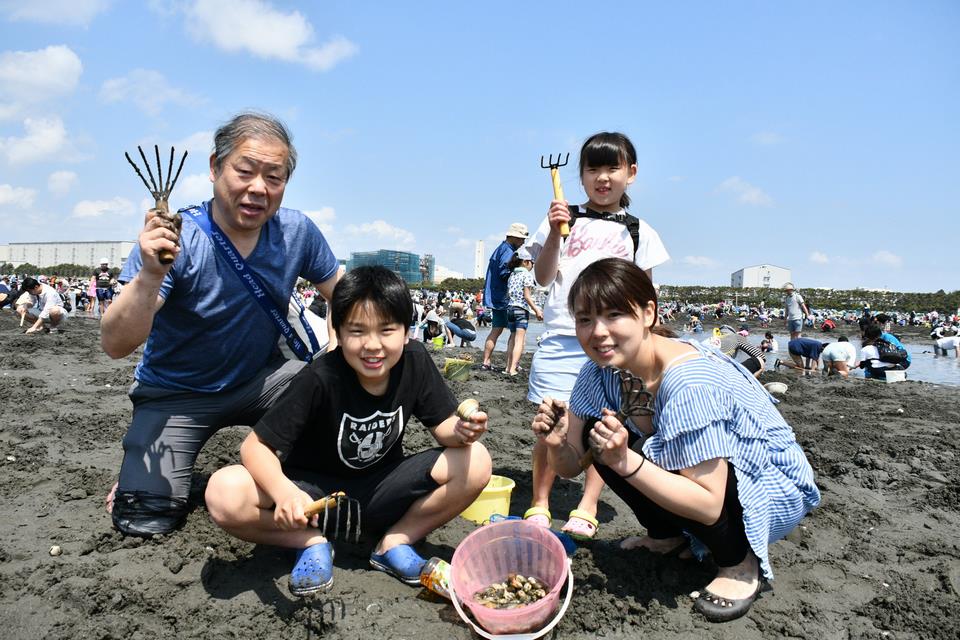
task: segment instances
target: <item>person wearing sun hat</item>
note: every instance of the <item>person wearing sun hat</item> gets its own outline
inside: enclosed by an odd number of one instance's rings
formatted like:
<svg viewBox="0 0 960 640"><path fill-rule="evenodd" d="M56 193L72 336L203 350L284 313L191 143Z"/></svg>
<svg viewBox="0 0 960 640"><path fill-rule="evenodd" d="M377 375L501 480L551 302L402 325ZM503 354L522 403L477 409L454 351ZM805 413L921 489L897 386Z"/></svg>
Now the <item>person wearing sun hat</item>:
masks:
<svg viewBox="0 0 960 640"><path fill-rule="evenodd" d="M789 331L791 340L800 338L804 320L809 316L809 311L801 295L795 292L795 288L792 282L788 282L783 285L783 289L785 293L784 304L784 311L785 325Z"/></svg>
<svg viewBox="0 0 960 640"><path fill-rule="evenodd" d="M511 271L510 262L518 248L522 246L529 235L527 225L516 222L510 225L505 235L505 239L494 251L489 260L483 294L484 306L492 311L491 329L484 344L483 360L481 366L483 370L491 370L491 357L499 337L507 326L508 290L507 284Z"/></svg>

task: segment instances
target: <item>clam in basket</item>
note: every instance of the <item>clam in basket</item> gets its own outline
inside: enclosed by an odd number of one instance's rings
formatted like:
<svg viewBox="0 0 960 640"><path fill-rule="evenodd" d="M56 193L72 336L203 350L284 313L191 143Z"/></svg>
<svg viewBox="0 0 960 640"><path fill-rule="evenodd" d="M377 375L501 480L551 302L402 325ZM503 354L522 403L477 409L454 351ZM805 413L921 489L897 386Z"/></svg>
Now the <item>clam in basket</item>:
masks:
<svg viewBox="0 0 960 640"><path fill-rule="evenodd" d="M466 537L456 549L451 562L451 599L459 615L482 637L490 639L531 640L547 634L563 617L573 593L573 574L563 545L549 529L521 520L509 520L483 526ZM531 604L511 609L497 609L489 608L476 601L475 596L491 584L504 581L510 573L535 577L546 586L547 596ZM559 598L565 584L567 588L566 595L561 607Z"/></svg>

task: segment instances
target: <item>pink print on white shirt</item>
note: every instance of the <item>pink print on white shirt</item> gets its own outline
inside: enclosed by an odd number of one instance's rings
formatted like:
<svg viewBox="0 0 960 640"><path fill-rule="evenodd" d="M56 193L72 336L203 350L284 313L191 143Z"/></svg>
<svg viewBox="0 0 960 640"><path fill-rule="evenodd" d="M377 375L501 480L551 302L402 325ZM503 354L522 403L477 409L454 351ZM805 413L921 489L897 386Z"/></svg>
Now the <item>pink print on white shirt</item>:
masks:
<svg viewBox="0 0 960 640"><path fill-rule="evenodd" d="M568 257L574 258L582 252L590 250L602 253L607 257L615 257L632 260L632 254L624 242L623 226L619 225L608 233L601 235L596 233L597 229L592 229L589 233L586 229L590 226L598 227L602 225L585 225L580 229L574 226L565 246L565 252Z"/></svg>

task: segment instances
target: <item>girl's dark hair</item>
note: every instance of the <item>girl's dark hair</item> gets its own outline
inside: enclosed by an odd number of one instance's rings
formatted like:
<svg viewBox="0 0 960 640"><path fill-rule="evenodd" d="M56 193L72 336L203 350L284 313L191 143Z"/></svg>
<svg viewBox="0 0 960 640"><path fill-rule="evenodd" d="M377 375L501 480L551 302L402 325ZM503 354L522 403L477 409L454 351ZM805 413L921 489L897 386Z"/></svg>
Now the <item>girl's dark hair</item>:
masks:
<svg viewBox="0 0 960 640"><path fill-rule="evenodd" d="M881 337L882 329L879 324L871 324L866 326L863 332L863 345L874 342Z"/></svg>
<svg viewBox="0 0 960 640"><path fill-rule="evenodd" d="M331 322L334 330L338 331L356 306L368 302L386 321L399 323L406 330L413 315L413 303L406 283L399 275L382 266L363 266L354 269L345 274L335 287L330 304Z"/></svg>
<svg viewBox="0 0 960 640"><path fill-rule="evenodd" d="M655 333L668 337L675 337L675 333L667 328L657 324L659 315L657 294L652 282L645 271L632 262L619 258L606 258L592 263L583 270L571 287L567 303L572 316L575 312L575 306L585 307L597 314L610 310L620 311L639 318L638 309L642 309L650 302L654 302L654 322L651 330Z"/></svg>
<svg viewBox="0 0 960 640"><path fill-rule="evenodd" d="M635 147L626 135L618 132L599 132L589 137L584 143L581 149L579 161L579 170L581 177L586 168L591 167L627 165L633 165L637 163L637 157ZM627 208L631 201L625 191L621 196L619 205L623 208Z"/></svg>

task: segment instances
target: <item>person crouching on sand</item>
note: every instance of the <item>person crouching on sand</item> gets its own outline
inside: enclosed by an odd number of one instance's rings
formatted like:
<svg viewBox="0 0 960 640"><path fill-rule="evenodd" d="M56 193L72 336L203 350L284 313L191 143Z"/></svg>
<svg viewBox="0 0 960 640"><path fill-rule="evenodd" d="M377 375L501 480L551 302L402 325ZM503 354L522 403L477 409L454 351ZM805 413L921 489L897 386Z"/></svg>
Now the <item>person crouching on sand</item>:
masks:
<svg viewBox="0 0 960 640"><path fill-rule="evenodd" d="M485 447L477 441L487 429L487 414L477 410L467 422L455 416L456 402L422 343L408 340L408 324L414 310L407 286L400 277L383 267L359 267L346 274L333 291L330 311L340 347L302 368L273 407L257 423L240 448L242 464L223 468L211 476L206 492L206 503L212 519L230 534L248 541L298 549L290 580L293 595L304 595L329 588L333 580L333 548L318 528L318 517L307 518L303 511L313 500L340 490L360 503L363 531L383 533L369 560L371 566L411 585L417 585L425 560L410 546L463 511L484 490L491 473L491 459ZM428 429L439 446L410 455L403 454L404 427L413 415Z"/></svg>
<svg viewBox="0 0 960 640"><path fill-rule="evenodd" d="M633 510L648 535L626 542L659 553L681 552L691 538L693 552L702 557L705 546L718 568L717 576L698 595L693 607L710 621L726 621L745 615L772 574L767 544L787 535L820 500L813 472L789 425L775 408L775 401L749 372L724 355L696 343L668 338L657 322L657 297L649 277L635 265L620 259L605 259L589 265L570 288L568 303L576 323L577 338L591 360L581 370L568 404L545 398L531 424L535 434L548 448L550 466L561 476L572 477L580 473L580 458L589 447L594 456L594 466L608 486ZM648 415L632 417L624 424L614 415L621 402L618 370L627 371L646 382Z"/></svg>

